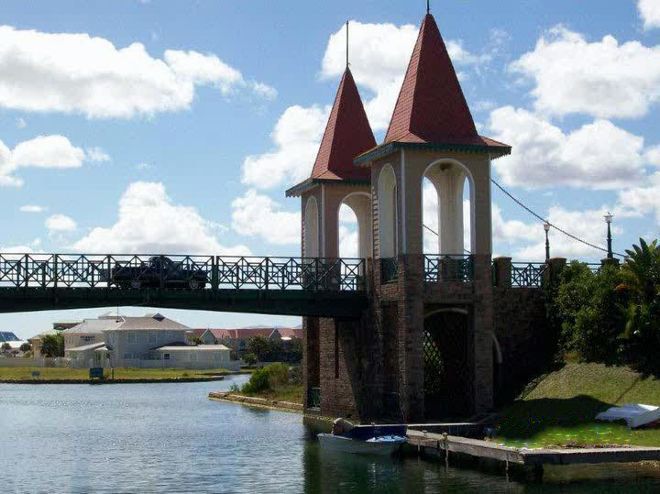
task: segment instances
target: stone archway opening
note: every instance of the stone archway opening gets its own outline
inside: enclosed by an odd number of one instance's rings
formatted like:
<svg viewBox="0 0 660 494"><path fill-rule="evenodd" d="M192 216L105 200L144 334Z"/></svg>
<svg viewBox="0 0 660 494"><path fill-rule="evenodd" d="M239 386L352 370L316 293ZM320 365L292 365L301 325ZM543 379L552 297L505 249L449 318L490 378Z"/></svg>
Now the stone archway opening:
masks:
<svg viewBox="0 0 660 494"><path fill-rule="evenodd" d="M372 257L371 200L370 195L363 192L356 192L346 196L342 201L339 210L338 219L339 243L338 250L340 258L359 258L366 259Z"/></svg>
<svg viewBox="0 0 660 494"><path fill-rule="evenodd" d="M472 413L472 376L469 355L469 316L465 310L457 309L449 309L436 312L427 316L424 323L423 353L424 363L424 389L425 417L426 421L444 420L450 418L465 418Z"/></svg>
<svg viewBox="0 0 660 494"><path fill-rule="evenodd" d="M428 166L422 179L423 250L425 254L462 255L474 252L473 244L474 232L474 220L472 212L474 208L472 178L466 167L454 160L440 160Z"/></svg>

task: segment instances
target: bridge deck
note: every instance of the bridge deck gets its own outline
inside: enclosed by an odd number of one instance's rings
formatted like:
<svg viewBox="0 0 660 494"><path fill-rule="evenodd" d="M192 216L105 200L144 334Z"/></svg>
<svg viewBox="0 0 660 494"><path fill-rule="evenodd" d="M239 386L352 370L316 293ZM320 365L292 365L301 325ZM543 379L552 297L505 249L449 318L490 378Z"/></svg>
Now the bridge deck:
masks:
<svg viewBox="0 0 660 494"><path fill-rule="evenodd" d="M213 290L139 289L89 288L48 288L29 287L25 288L0 288L0 313L103 307L130 306L142 306L213 311L324 317L342 317L353 318L358 317L368 304L366 294L362 292L293 290L224 289Z"/></svg>

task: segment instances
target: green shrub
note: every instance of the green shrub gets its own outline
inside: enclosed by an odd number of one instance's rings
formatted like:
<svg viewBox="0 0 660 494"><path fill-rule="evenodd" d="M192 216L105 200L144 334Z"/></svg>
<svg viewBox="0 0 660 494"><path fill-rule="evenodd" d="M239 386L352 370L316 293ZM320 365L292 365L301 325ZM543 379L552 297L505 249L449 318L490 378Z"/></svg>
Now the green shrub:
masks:
<svg viewBox="0 0 660 494"><path fill-rule="evenodd" d="M242 388L242 392L249 394L258 393L270 389L269 375L266 368L261 368L256 370L251 376L248 382L244 384Z"/></svg>
<svg viewBox="0 0 660 494"><path fill-rule="evenodd" d="M274 363L257 370L252 374L249 381L243 385L242 392L249 394L257 393L271 389L274 387L284 385L289 383L289 369L287 365L282 363Z"/></svg>

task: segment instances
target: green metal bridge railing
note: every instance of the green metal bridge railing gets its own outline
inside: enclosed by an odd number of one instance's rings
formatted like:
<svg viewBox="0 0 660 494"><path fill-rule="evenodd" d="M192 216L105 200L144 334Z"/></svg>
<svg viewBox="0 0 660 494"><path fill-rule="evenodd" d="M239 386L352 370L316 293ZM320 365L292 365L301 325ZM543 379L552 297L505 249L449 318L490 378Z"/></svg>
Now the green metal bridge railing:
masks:
<svg viewBox="0 0 660 494"><path fill-rule="evenodd" d="M344 259L277 257L157 255L33 254L0 254L0 288L100 288L133 290L144 288L191 290L210 289L231 289L333 291L361 292L366 290L365 281L366 266L364 259Z"/></svg>

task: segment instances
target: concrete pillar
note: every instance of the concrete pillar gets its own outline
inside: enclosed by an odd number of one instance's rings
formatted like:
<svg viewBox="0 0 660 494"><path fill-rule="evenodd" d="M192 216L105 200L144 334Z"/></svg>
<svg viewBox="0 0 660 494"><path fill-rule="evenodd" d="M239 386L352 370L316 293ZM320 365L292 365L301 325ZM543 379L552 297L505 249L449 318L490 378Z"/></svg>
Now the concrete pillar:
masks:
<svg viewBox="0 0 660 494"><path fill-rule="evenodd" d="M399 257L398 315L399 395L401 411L404 419L407 423L423 421L424 417L424 368L423 345L424 320L423 283L423 255L406 255Z"/></svg>
<svg viewBox="0 0 660 494"><path fill-rule="evenodd" d="M475 414L488 411L493 408L494 400L493 361L492 349L493 343L492 338L494 323L494 308L491 269L491 255L474 255L474 298L473 321L473 367L474 371L473 388L473 401Z"/></svg>
<svg viewBox="0 0 660 494"><path fill-rule="evenodd" d="M562 271L566 265L566 258L554 257L556 258L551 258L547 261L548 269L545 274L546 278L544 281L545 282L557 283Z"/></svg>
<svg viewBox="0 0 660 494"><path fill-rule="evenodd" d="M303 376L303 387L304 391L303 402L306 410L310 405L309 400L310 394L309 392L311 388L320 386L320 360L319 337L319 318L303 317L303 360L302 364Z"/></svg>
<svg viewBox="0 0 660 494"><path fill-rule="evenodd" d="M495 286L503 288L511 288L512 262L512 257L498 257L493 259L494 271L494 282Z"/></svg>
<svg viewBox="0 0 660 494"><path fill-rule="evenodd" d="M440 254L463 254L464 249L463 206L463 190L465 178L465 174L461 171L457 169L451 169L441 173L440 179L438 185L439 196L438 200L439 214Z"/></svg>

